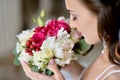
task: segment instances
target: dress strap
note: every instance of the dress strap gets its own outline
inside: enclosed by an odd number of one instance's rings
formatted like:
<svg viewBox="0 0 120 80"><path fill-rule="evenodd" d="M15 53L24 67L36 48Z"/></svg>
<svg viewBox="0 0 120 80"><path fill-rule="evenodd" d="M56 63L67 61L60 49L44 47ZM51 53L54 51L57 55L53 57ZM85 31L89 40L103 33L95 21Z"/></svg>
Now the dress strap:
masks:
<svg viewBox="0 0 120 80"><path fill-rule="evenodd" d="M115 73L120 73L120 70L116 70L112 71L106 75L103 79L104 80L106 79L111 75Z"/></svg>
<svg viewBox="0 0 120 80"><path fill-rule="evenodd" d="M107 71L111 68L115 67L117 65L111 65L107 68L99 75L98 76L95 80L99 80L100 77ZM103 78L103 80L104 80L104 79Z"/></svg>

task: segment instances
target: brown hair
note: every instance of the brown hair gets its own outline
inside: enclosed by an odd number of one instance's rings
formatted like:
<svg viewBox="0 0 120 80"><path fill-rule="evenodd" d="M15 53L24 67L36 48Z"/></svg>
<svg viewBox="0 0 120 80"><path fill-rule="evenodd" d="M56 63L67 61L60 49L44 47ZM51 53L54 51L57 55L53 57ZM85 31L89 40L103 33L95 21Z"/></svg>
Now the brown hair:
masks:
<svg viewBox="0 0 120 80"><path fill-rule="evenodd" d="M120 21L120 0L79 0L81 1L85 4L88 9L98 16L98 33L101 40L102 40L103 37L107 43L109 50L109 54L108 56L110 61L115 64L118 65L120 65L120 48L119 37Z"/></svg>

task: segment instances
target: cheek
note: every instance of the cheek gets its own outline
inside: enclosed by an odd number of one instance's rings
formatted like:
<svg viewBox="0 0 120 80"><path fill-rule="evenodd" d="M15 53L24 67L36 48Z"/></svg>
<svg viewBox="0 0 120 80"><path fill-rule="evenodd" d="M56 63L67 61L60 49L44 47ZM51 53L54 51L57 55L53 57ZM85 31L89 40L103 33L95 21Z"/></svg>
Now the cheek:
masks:
<svg viewBox="0 0 120 80"><path fill-rule="evenodd" d="M81 18L80 20L78 19L74 21L72 16L70 14L70 26L73 28L77 28L80 32L82 27L79 26L83 26L82 23Z"/></svg>
<svg viewBox="0 0 120 80"><path fill-rule="evenodd" d="M72 28L76 28L77 26L77 25L76 21L73 21L73 18L70 14L70 25Z"/></svg>
<svg viewBox="0 0 120 80"><path fill-rule="evenodd" d="M81 16L81 18L76 20L77 29L82 33L84 34L85 33L88 26L88 25L87 21L83 18Z"/></svg>
<svg viewBox="0 0 120 80"><path fill-rule="evenodd" d="M82 19L78 19L77 24L78 25L77 29L82 33L85 38L86 42L89 44L94 44L100 41L98 34L97 23L97 22L96 18L92 19L84 18L80 18Z"/></svg>
<svg viewBox="0 0 120 80"><path fill-rule="evenodd" d="M72 16L70 16L70 26L73 28L77 28L82 34L85 38L86 42L89 44L94 44L100 41L98 34L97 26L97 22L96 18L92 19L94 18L87 18L89 17L85 18L87 17L82 17L74 21L73 20Z"/></svg>

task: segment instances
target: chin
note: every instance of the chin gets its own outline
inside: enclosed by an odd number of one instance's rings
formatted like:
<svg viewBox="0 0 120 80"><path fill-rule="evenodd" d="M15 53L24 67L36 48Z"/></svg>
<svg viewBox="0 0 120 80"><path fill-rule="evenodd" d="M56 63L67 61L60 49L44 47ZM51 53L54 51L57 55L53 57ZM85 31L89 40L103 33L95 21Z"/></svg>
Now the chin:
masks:
<svg viewBox="0 0 120 80"><path fill-rule="evenodd" d="M94 39L89 39L85 38L85 40L88 44L93 45L91 44L95 44L99 42L101 41L96 39L92 38Z"/></svg>

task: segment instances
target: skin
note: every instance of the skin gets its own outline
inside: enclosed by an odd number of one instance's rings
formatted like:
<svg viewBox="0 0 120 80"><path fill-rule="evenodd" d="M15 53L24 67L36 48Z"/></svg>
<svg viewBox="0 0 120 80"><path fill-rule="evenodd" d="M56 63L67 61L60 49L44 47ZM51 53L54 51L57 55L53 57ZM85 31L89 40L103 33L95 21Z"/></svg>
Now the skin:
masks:
<svg viewBox="0 0 120 80"><path fill-rule="evenodd" d="M82 34L85 38L86 42L89 44L95 44L99 42L100 42L100 38L98 37L97 22L97 15L93 14L92 12L88 10L82 2L79 1L81 0L65 0L67 10L71 11L70 12L70 26L73 27L77 28ZM106 48L104 53L99 56L96 60L97 61L94 61L92 65L90 65L84 74L82 78L82 80L95 80L95 78L109 66L112 65L109 61L107 57L108 55L108 49ZM46 75L31 71L31 70L28 65L24 61L20 61L23 69L27 77L28 77L33 80L65 80L64 76L62 74L59 70L54 60L53 59L49 61L50 70L51 70L55 73L52 77L48 76L46 76ZM78 80L77 79L83 69L83 67L76 62L74 61L69 65L65 66L63 69L68 71L74 79L74 80ZM116 79L116 75L115 75L108 77L108 80L116 80L120 79L119 75L118 74ZM114 70L117 68L114 68L110 70ZM110 72L108 72L103 75L105 75Z"/></svg>
<svg viewBox="0 0 120 80"><path fill-rule="evenodd" d="M50 77L51 76L46 76L46 75L35 72L33 72L30 68L27 63L21 60L20 62L25 73L27 77L28 77L32 80L65 80L62 74L59 70L57 66L57 65L53 59L51 59L49 64L50 70L52 70L54 73L54 75Z"/></svg>
<svg viewBox="0 0 120 80"><path fill-rule="evenodd" d="M68 9L70 12L70 26L73 27L77 27L77 28L82 34L84 36L87 43L92 44L98 43L100 40L98 36L97 23L97 16L95 15L91 12L81 3L80 2L79 0L74 0L76 1L70 0L65 0L66 4L67 11Z"/></svg>

